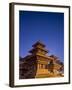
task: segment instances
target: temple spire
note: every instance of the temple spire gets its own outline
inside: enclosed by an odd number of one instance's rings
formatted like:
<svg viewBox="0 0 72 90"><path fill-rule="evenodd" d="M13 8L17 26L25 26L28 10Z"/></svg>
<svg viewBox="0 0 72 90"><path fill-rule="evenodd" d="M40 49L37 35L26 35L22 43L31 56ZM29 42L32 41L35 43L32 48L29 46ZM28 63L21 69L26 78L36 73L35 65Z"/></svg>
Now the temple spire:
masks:
<svg viewBox="0 0 72 90"><path fill-rule="evenodd" d="M42 48L46 46L41 42L43 41L39 40L34 44L33 43L32 47L42 46Z"/></svg>

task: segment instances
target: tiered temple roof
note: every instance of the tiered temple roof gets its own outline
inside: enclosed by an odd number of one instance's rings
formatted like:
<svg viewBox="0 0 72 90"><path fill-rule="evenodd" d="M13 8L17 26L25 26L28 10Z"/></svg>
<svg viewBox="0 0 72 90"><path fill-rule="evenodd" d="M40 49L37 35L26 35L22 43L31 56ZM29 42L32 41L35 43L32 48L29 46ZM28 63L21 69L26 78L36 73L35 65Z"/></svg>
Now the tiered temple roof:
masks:
<svg viewBox="0 0 72 90"><path fill-rule="evenodd" d="M44 56L47 52L48 54L48 50L45 49L45 45L40 41L37 41L33 46L32 44L33 49L29 51L30 53L35 54L39 53L40 54L44 54Z"/></svg>

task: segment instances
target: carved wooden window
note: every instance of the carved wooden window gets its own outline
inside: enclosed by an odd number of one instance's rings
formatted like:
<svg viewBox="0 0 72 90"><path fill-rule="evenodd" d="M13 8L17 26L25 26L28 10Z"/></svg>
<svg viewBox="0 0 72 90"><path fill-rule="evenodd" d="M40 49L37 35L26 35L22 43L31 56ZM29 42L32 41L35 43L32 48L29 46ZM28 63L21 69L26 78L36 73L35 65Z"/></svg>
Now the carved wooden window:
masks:
<svg viewBox="0 0 72 90"><path fill-rule="evenodd" d="M43 68L43 64L41 64L41 68Z"/></svg>
<svg viewBox="0 0 72 90"><path fill-rule="evenodd" d="M45 69L48 69L48 65L45 65Z"/></svg>

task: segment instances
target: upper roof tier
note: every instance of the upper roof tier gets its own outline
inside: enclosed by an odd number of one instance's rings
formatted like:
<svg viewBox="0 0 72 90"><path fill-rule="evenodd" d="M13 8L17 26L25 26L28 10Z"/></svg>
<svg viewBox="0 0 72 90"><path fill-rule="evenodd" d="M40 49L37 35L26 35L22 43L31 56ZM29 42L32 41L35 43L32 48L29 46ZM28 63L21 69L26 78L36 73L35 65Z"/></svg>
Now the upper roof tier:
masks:
<svg viewBox="0 0 72 90"><path fill-rule="evenodd" d="M41 54L42 52L47 53L48 53L48 50L39 48L34 48L28 52L32 53L37 52L39 51L37 50L41 50Z"/></svg>

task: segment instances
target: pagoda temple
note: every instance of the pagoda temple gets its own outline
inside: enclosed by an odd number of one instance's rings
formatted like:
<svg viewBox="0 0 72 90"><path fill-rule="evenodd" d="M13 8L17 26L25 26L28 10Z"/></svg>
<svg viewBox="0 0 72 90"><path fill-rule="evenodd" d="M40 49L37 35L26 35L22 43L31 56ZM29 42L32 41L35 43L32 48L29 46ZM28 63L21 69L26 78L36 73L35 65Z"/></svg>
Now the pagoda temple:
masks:
<svg viewBox="0 0 72 90"><path fill-rule="evenodd" d="M33 47L29 52L30 54L23 58L20 58L19 69L19 78L22 79L37 78L42 78L57 77L63 77L64 76L63 73L64 69L62 68L64 67L63 63L59 60L57 59L59 58L54 55L48 56L50 55L46 54L50 52L44 48L46 47L41 41L37 41L34 45L31 46Z"/></svg>

